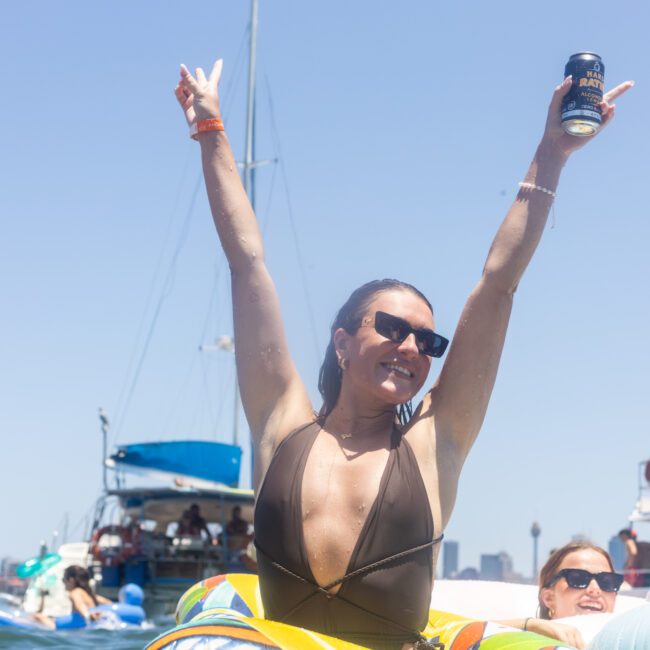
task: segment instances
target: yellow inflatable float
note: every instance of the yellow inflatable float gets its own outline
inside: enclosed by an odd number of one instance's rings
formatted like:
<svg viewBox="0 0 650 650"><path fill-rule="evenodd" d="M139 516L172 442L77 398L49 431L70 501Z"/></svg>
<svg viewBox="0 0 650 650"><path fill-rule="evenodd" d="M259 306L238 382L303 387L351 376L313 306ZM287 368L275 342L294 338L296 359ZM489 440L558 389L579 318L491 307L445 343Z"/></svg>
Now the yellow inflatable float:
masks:
<svg viewBox="0 0 650 650"><path fill-rule="evenodd" d="M308 630L264 619L263 609L259 593L257 576L246 574L228 574L204 580L190 588L179 601L176 613L177 626L159 637L146 646L146 650L209 650L213 648L221 650L255 650L279 648L287 650L364 650L360 646ZM570 647L536 634L514 630L495 623L471 620L431 609L428 624L422 635L434 646L444 650L575 650Z"/></svg>

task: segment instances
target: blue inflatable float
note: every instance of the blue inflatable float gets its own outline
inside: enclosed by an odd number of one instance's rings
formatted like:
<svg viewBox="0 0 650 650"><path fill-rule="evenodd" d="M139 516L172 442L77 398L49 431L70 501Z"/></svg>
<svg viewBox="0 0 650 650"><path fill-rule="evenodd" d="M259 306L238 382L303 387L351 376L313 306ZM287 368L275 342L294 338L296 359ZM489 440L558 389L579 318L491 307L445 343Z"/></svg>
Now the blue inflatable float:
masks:
<svg viewBox="0 0 650 650"><path fill-rule="evenodd" d="M127 584L121 588L118 597L118 602L108 605L100 605L88 611L100 613L98 620L88 621L77 612L55 618L56 630L62 630L84 629L91 627L115 628L140 627L145 621L145 612L142 606L144 594L141 588L134 584ZM7 610L0 610L0 627L7 627L21 629L36 629L45 630L49 628L32 618L31 614L19 607Z"/></svg>
<svg viewBox="0 0 650 650"><path fill-rule="evenodd" d="M650 603L649 603L616 616L595 636L588 646L588 650L650 650Z"/></svg>

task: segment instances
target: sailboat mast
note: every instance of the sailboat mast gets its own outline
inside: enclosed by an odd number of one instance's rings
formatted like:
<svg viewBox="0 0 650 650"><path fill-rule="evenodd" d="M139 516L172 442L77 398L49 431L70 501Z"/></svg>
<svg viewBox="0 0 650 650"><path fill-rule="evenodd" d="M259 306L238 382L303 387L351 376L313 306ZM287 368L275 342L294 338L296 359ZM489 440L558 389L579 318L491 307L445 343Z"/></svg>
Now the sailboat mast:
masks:
<svg viewBox="0 0 650 650"><path fill-rule="evenodd" d="M250 28L248 82L247 101L246 135L245 140L245 155L243 167L243 182L246 193L254 210L255 207L255 193L253 169L254 163L255 88L256 78L256 56L258 13L258 0L251 0L251 19ZM239 445L239 420L240 400L238 380L235 382L234 409L233 444Z"/></svg>
<svg viewBox="0 0 650 650"><path fill-rule="evenodd" d="M251 0L251 16L249 50L248 88L247 97L247 112L244 169L244 187L251 203L254 209L255 198L253 177L254 157L254 148L255 98L256 70L256 57L258 14L258 0Z"/></svg>

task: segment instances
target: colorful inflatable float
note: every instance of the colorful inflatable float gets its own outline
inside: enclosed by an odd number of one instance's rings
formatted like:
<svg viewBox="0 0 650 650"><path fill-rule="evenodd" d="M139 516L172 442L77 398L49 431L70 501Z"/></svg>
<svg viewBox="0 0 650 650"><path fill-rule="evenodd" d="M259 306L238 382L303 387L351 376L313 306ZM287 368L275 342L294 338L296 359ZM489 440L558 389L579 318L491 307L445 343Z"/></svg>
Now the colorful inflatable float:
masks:
<svg viewBox="0 0 650 650"><path fill-rule="evenodd" d="M207 579L195 585L185 593L179 602L176 615L177 626L159 637L146 646L146 650L220 650L280 648L288 650L363 650L360 646L304 629L264 619L256 575L230 574ZM574 650L569 646L563 645L554 640L531 633L516 630L494 623L472 620L432 609L424 636L433 643L437 643L445 650Z"/></svg>

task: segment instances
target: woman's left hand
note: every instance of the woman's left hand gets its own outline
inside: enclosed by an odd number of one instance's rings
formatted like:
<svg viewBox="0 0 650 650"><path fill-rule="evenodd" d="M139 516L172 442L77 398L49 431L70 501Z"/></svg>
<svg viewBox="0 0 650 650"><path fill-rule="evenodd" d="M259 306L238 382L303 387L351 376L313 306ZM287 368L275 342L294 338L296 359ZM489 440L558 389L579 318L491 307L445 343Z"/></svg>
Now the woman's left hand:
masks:
<svg viewBox="0 0 650 650"><path fill-rule="evenodd" d="M566 158L575 151L581 148L595 137L597 133L591 136L576 136L565 133L561 121L561 108L562 100L571 88L573 78L567 77L555 90L549 108L545 130L541 143L550 151ZM627 81L618 85L604 94L603 100L600 105L602 116L602 123L598 133L611 122L615 114L615 100L634 85L634 81Z"/></svg>

